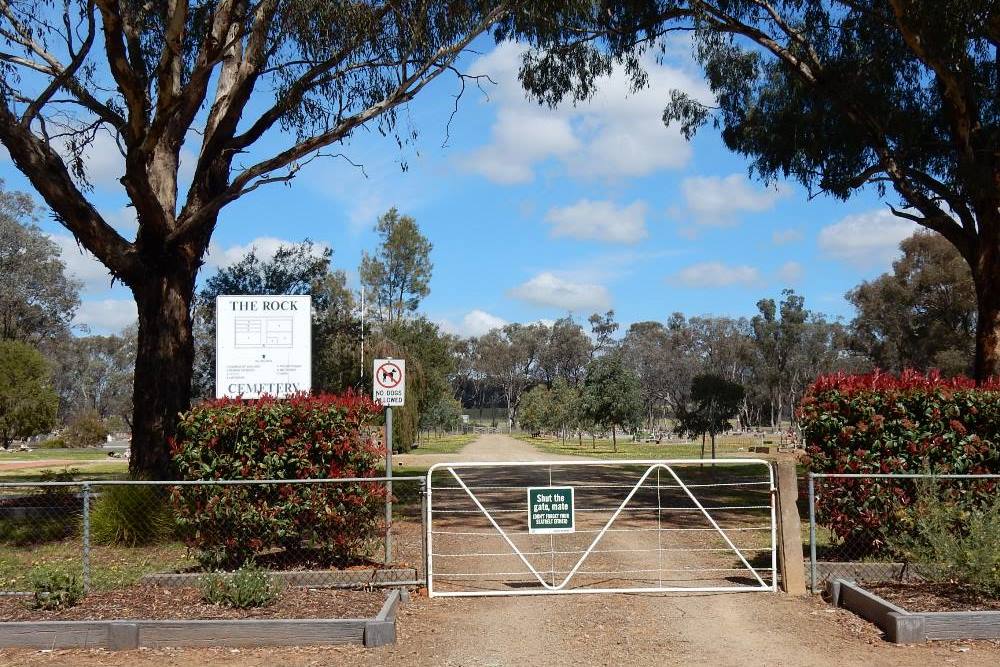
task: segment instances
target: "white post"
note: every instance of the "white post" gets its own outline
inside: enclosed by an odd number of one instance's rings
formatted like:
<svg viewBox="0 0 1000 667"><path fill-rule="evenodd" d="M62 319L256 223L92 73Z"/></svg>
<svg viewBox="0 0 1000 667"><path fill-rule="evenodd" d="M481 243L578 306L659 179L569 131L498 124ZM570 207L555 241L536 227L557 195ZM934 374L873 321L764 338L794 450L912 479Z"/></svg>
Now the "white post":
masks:
<svg viewBox="0 0 1000 667"><path fill-rule="evenodd" d="M392 558L391 529L392 527L392 482L387 480L386 485L385 522L386 520L385 549L385 564L390 565ZM388 406L385 410L386 418L385 417L386 438L386 467L385 474L386 478L392 479L392 408Z"/></svg>

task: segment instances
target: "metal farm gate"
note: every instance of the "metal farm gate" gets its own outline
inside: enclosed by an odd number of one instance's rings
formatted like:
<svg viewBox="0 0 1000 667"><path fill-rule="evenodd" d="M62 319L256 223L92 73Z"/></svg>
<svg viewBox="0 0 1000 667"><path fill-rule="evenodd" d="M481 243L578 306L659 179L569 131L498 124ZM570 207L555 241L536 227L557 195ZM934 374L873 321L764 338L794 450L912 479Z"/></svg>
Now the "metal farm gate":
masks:
<svg viewBox="0 0 1000 667"><path fill-rule="evenodd" d="M473 462L436 464L427 473L426 547L428 592L432 596L479 596L617 592L776 591L774 475L770 463L760 459L739 459L634 461Z"/></svg>

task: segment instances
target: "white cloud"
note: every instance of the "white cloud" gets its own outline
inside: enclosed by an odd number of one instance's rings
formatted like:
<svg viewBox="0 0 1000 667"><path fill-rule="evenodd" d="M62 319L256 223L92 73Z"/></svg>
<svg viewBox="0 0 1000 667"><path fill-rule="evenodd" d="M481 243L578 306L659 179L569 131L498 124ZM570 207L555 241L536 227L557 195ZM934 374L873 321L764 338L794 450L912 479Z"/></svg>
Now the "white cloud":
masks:
<svg viewBox="0 0 1000 667"><path fill-rule="evenodd" d="M796 261L788 261L779 268L776 275L779 281L785 285L792 285L798 283L804 275L804 268L802 264Z"/></svg>
<svg viewBox="0 0 1000 667"><path fill-rule="evenodd" d="M795 228L788 228L790 229L777 230L772 233L772 243L775 245L785 245L797 242L803 240L804 236L802 230Z"/></svg>
<svg viewBox="0 0 1000 667"><path fill-rule="evenodd" d="M843 261L860 268L869 268L874 266L888 264L899 253L899 243L917 230L915 223L897 217L885 208L848 216L837 222L821 229L818 240L821 250L830 257Z"/></svg>
<svg viewBox="0 0 1000 667"><path fill-rule="evenodd" d="M582 282L575 282L569 278L561 277L551 272L542 272L524 283L510 290L508 294L513 298L538 306L553 307L566 311L606 310L611 307L611 296L607 288L599 284Z"/></svg>
<svg viewBox="0 0 1000 667"><path fill-rule="evenodd" d="M448 320L439 321L439 325L445 332L464 336L482 336L491 330L505 326L508 322L500 317L479 309L474 309L464 315L460 323L456 325Z"/></svg>
<svg viewBox="0 0 1000 667"><path fill-rule="evenodd" d="M91 333L99 334L118 333L137 319L137 312L134 300L130 299L104 299L102 300L84 300L78 309L74 319L74 324L81 326L86 326Z"/></svg>
<svg viewBox="0 0 1000 667"><path fill-rule="evenodd" d="M551 236L556 237L569 237L579 239L590 239L613 243L634 244L645 238L647 234L645 218L648 209L644 202L638 200L627 206L620 207L609 201L593 201L584 199L570 206L550 209L545 218L546 222L552 225Z"/></svg>
<svg viewBox="0 0 1000 667"><path fill-rule="evenodd" d="M517 77L523 47L507 41L471 64L471 74L486 74L498 83L487 92L499 106L489 143L465 156L462 162L466 168L500 184L524 183L533 180L536 165L549 159L558 159L571 175L593 178L618 178L647 175L660 169L683 167L691 156L691 147L676 127L665 128L661 120L666 90L683 89L701 100L710 101L711 96L704 82L679 69L648 61L649 86L634 93L623 68L617 66L612 75L599 80L594 98L576 105L564 104L554 111L527 99Z"/></svg>
<svg viewBox="0 0 1000 667"><path fill-rule="evenodd" d="M681 184L681 190L689 213L697 224L709 226L730 226L739 222L738 215L745 212L756 213L770 210L779 199L789 194L788 188L783 186L756 188L742 174L732 174L723 178L713 176L685 178Z"/></svg>
<svg viewBox="0 0 1000 667"><path fill-rule="evenodd" d="M259 258L266 261L271 259L282 245L292 245L298 242L274 237L258 237L245 244L238 244L227 247L223 247L215 242L211 243L205 261L206 267L216 269L225 268L240 260L253 249ZM319 253L330 247L324 242L315 242L314 249Z"/></svg>
<svg viewBox="0 0 1000 667"><path fill-rule="evenodd" d="M702 288L716 288L754 285L761 282L761 276L759 270L747 265L730 266L718 261L711 261L691 265L681 270L670 278L671 282L687 287Z"/></svg>
<svg viewBox="0 0 1000 667"><path fill-rule="evenodd" d="M72 236L67 234L49 234L50 239L60 248L60 256L66 268L66 273L83 284L83 293L101 292L110 289L112 276L107 268L88 251L78 244Z"/></svg>

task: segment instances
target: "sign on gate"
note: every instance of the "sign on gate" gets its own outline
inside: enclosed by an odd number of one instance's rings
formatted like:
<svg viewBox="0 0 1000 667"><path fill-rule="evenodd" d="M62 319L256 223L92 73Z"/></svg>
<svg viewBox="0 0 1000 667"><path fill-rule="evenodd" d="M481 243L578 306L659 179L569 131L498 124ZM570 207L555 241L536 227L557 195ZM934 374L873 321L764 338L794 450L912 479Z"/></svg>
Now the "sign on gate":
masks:
<svg viewBox="0 0 1000 667"><path fill-rule="evenodd" d="M572 533L574 529L574 491L572 487L542 487L540 488L528 488L529 534L545 534Z"/></svg>
<svg viewBox="0 0 1000 667"><path fill-rule="evenodd" d="M400 359L375 359L373 369L373 400L386 407L403 406L405 395L405 361Z"/></svg>

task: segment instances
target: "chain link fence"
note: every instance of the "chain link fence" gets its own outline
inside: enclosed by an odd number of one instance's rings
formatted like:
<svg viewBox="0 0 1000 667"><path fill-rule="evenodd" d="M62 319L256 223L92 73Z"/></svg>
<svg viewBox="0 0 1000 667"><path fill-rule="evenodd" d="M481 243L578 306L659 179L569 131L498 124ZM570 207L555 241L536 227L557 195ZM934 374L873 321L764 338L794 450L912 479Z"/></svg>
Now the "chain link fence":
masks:
<svg viewBox="0 0 1000 667"><path fill-rule="evenodd" d="M864 582L903 581L921 578L921 567L913 564L913 553L934 529L959 535L968 532L970 517L1000 510L1000 474L830 474L810 473L808 477L809 543L810 586L813 593L822 590L828 580L843 578ZM994 549L1000 552L1000 536L996 536Z"/></svg>
<svg viewBox="0 0 1000 667"><path fill-rule="evenodd" d="M271 573L288 585L321 588L348 588L422 584L424 580L424 477L409 477L302 480L170 481L16 482L0 483L0 595L32 593L34 577L55 571L77 578L87 592L118 590L136 586L195 587L206 572L231 571L248 565Z"/></svg>

